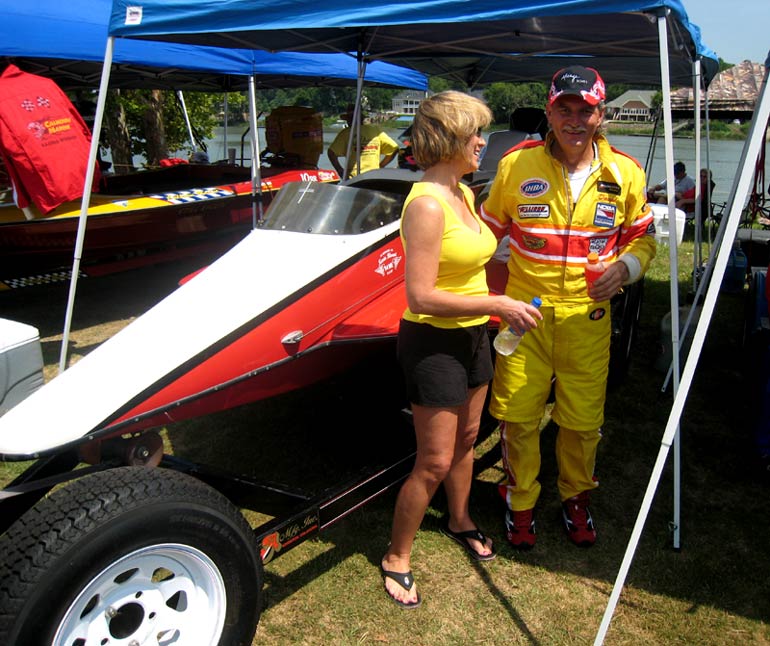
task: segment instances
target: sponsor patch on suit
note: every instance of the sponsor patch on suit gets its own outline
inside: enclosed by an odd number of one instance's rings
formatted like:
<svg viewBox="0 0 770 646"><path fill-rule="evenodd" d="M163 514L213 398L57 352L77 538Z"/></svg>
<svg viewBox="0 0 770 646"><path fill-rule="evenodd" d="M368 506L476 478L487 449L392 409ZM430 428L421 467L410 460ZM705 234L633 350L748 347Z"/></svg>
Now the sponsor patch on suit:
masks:
<svg viewBox="0 0 770 646"><path fill-rule="evenodd" d="M550 185L544 178L530 178L521 183L519 187L519 191L522 196L528 198L535 198L543 195L548 192Z"/></svg>
<svg viewBox="0 0 770 646"><path fill-rule="evenodd" d="M550 206L546 204L527 204L523 205L518 205L517 209L518 211L518 216L522 219L546 219L550 217Z"/></svg>
<svg viewBox="0 0 770 646"><path fill-rule="evenodd" d="M613 195L621 195L621 188L618 184L613 182L599 181L597 185L597 190L600 192L607 193Z"/></svg>
<svg viewBox="0 0 770 646"><path fill-rule="evenodd" d="M525 247L532 250L540 250L544 248L546 244L546 240L540 237L529 235L522 235L522 241Z"/></svg>
<svg viewBox="0 0 770 646"><path fill-rule="evenodd" d="M617 209L616 205L599 202L597 204L594 219L594 226L606 228L613 228L615 225L615 218Z"/></svg>
<svg viewBox="0 0 770 646"><path fill-rule="evenodd" d="M595 252L600 255L603 253L609 242L608 238L591 238L589 241L588 252Z"/></svg>

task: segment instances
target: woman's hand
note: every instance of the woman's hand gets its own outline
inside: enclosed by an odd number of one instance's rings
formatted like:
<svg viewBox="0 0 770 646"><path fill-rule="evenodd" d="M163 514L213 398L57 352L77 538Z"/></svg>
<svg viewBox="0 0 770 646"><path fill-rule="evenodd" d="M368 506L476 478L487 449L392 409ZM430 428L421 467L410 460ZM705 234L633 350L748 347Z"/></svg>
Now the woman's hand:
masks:
<svg viewBox="0 0 770 646"><path fill-rule="evenodd" d="M497 304L499 308L498 316L503 322L509 326L516 332L522 334L537 327L537 321L544 319L539 309L528 303L510 298L506 296L499 296Z"/></svg>

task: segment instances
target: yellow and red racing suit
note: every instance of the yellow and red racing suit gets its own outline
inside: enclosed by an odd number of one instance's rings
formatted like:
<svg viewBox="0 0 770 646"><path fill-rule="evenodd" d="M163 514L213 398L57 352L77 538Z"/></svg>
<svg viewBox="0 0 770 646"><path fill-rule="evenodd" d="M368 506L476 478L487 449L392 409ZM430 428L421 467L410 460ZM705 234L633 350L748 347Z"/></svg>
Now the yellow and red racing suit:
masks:
<svg viewBox="0 0 770 646"><path fill-rule="evenodd" d="M573 196L566 168L550 154L553 136L550 132L545 141L525 141L502 158L488 198L482 205L481 216L498 237L510 234L507 296L529 302L535 295L541 298L544 319L537 328L525 334L516 352L508 357L497 356L490 406L491 415L506 422L503 426L503 450L509 477L506 499L512 510L532 509L540 489L536 479L540 464L538 427L555 377L556 401L551 418L561 427L556 456L560 465L559 488L563 500L594 486L593 467L603 415L610 343L610 302L594 302L588 295L584 272L588 253L595 250L605 264L620 260L629 267L629 283L638 279L647 268L656 251L653 217L646 200L646 177L637 161L612 147L601 134L594 139L594 161L579 196Z"/></svg>

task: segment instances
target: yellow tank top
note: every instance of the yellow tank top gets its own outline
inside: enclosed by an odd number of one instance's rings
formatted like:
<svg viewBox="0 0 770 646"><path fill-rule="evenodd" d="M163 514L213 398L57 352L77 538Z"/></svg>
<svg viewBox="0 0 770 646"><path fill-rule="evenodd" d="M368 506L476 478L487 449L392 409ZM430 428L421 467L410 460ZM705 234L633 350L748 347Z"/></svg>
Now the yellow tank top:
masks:
<svg viewBox="0 0 770 646"><path fill-rule="evenodd" d="M480 227L480 232L472 231L458 216L451 207L438 193L432 183L420 182L414 184L404 204L404 211L413 199L426 195L433 196L442 207L444 214L444 226L436 285L438 289L458 294L472 296L486 296L490 292L486 280L485 266L493 254L497 246L497 241L493 233L475 212L473 194L466 185L459 185L464 195L467 205ZM413 313L407 308L402 317L407 320L422 323L427 323L440 328L460 328L483 324L488 321L489 316L453 317L449 318ZM402 224L401 239L405 242Z"/></svg>

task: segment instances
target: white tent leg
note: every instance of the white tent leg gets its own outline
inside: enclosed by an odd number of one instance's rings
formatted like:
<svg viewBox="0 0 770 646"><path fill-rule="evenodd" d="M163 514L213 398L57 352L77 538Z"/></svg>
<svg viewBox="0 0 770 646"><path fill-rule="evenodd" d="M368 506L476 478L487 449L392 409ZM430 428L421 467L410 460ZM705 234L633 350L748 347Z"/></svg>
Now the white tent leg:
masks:
<svg viewBox="0 0 770 646"><path fill-rule="evenodd" d="M664 134L669 231L670 289L672 356L675 395L679 386L680 367L679 362L680 348L679 299L677 227L675 204L676 200L674 189L675 179L673 172L674 159L673 140L673 125L671 109L670 73L668 63L667 21L664 15L657 19L660 46L661 78L663 100ZM674 545L678 546L680 525L679 502L680 478L680 439L678 429L673 439L674 449L674 491L672 528Z"/></svg>
<svg viewBox="0 0 770 646"><path fill-rule="evenodd" d="M89 207L100 136L113 55L114 37L108 37L106 46L99 91L85 178L73 260L63 334L59 365L59 374L67 368L67 358L68 344L73 310L80 265L87 223L87 216Z"/></svg>
<svg viewBox="0 0 770 646"><path fill-rule="evenodd" d="M699 270L702 264L701 241L701 224L702 220L701 199L703 188L700 177L701 159L701 121L700 117L701 93L701 62L697 59L693 64L693 99L695 143L695 181L694 226L694 245L692 286L693 292L697 291Z"/></svg>
<svg viewBox="0 0 770 646"><path fill-rule="evenodd" d="M224 110L223 133L223 150L221 159L225 160L229 160L228 141L228 134L229 112L229 92L224 92Z"/></svg>
<svg viewBox="0 0 770 646"><path fill-rule="evenodd" d="M719 290L725 271L731 247L739 225L744 203L748 195L752 173L760 148L764 143L765 129L770 113L770 94L768 90L768 70L770 57L766 63L765 76L759 93L750 131L744 146L728 202L728 217L724 237L721 242L715 266L714 279L710 282L700 318L695 331L690 352L687 358L682 375L682 387L676 392L656 462L615 583L599 629L594 642L595 646L602 645L608 629L647 516L673 439L677 433L679 421L715 306Z"/></svg>
<svg viewBox="0 0 770 646"><path fill-rule="evenodd" d="M263 217L263 203L260 154L259 147L259 141L256 106L256 86L255 75L249 76L249 108L251 136L250 140L251 144L252 164L251 168L252 188L252 228L256 229L257 223L262 221Z"/></svg>
<svg viewBox="0 0 770 646"><path fill-rule="evenodd" d="M192 151L195 152L197 148L188 112L186 106L183 93L181 90L177 90L177 96L179 100L181 105L184 118Z"/></svg>
<svg viewBox="0 0 770 646"><path fill-rule="evenodd" d="M358 66L356 90L356 97L353 118L350 127L345 158L346 162L343 172L342 181L347 180L349 176L348 168L356 168L360 172L361 136L363 87L364 77L365 79L366 64L360 51L357 60ZM350 160L354 150L356 157L356 165L349 164L348 160Z"/></svg>

